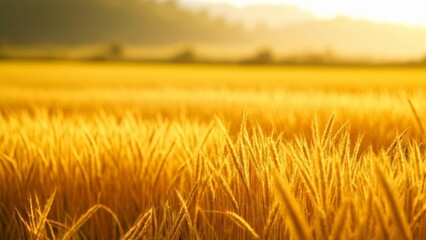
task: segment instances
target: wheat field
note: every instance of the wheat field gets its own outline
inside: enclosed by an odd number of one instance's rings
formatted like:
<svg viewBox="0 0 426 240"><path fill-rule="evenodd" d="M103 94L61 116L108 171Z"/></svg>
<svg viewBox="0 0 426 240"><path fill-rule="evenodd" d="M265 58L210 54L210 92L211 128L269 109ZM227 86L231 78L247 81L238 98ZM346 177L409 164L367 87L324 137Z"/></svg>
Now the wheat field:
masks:
<svg viewBox="0 0 426 240"><path fill-rule="evenodd" d="M422 107L426 106L425 69L338 69L215 67L144 65L97 65L69 63L0 63L0 239L426 239L426 169L423 121L426 117Z"/></svg>

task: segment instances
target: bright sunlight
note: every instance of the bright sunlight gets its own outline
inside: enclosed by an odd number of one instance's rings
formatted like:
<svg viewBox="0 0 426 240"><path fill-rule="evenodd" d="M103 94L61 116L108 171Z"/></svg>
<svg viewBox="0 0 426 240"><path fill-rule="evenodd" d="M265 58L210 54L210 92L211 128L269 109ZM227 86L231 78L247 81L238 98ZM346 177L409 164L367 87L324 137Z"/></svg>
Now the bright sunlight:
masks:
<svg viewBox="0 0 426 240"><path fill-rule="evenodd" d="M311 0L191 0L191 2L229 3L241 7L253 4L287 4L299 7L299 8L313 12L317 16L321 18L330 18L341 15L361 19L387 23L396 23L417 26L426 26L426 14L424 14L425 2L418 0L409 0L405 1L401 0L390 1L382 0L373 1L365 0L329 0L325 1Z"/></svg>

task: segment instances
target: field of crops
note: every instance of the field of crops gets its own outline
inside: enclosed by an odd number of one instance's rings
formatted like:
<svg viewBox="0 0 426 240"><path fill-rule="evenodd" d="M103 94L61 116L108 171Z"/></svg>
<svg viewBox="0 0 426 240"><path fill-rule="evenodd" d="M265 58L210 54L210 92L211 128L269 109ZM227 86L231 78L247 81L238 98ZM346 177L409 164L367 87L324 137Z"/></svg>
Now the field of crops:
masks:
<svg viewBox="0 0 426 240"><path fill-rule="evenodd" d="M426 239L426 158L424 122L426 118L426 68L283 67L127 64L0 62L0 239Z"/></svg>

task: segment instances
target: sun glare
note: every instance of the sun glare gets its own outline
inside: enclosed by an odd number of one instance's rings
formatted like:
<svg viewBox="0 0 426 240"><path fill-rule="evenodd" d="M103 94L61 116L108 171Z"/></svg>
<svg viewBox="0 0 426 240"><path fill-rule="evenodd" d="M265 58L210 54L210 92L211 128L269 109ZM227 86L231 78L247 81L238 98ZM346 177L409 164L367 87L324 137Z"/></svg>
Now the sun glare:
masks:
<svg viewBox="0 0 426 240"><path fill-rule="evenodd" d="M377 1L359 0L330 0L326 1L308 0L218 0L198 0L198 1L215 3L224 2L241 7L253 4L288 4L296 6L302 9L311 11L320 18L330 18L341 15L347 16L352 18L369 20L378 22L403 24L415 26L426 26L426 16L423 10L425 5L424 2L411 0L407 1L397 0L399 1L389 1L381 0Z"/></svg>

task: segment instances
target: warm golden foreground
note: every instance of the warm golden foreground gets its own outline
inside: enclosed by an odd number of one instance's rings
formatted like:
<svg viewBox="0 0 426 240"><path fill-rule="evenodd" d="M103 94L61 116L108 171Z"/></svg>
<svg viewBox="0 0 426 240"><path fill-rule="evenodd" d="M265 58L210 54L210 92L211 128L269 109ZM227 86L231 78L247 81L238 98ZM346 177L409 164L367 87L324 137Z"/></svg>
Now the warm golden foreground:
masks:
<svg viewBox="0 0 426 240"><path fill-rule="evenodd" d="M306 239L426 239L426 167L423 124L426 99L426 69L302 68L134 65L58 63L0 63L0 239Z"/></svg>

